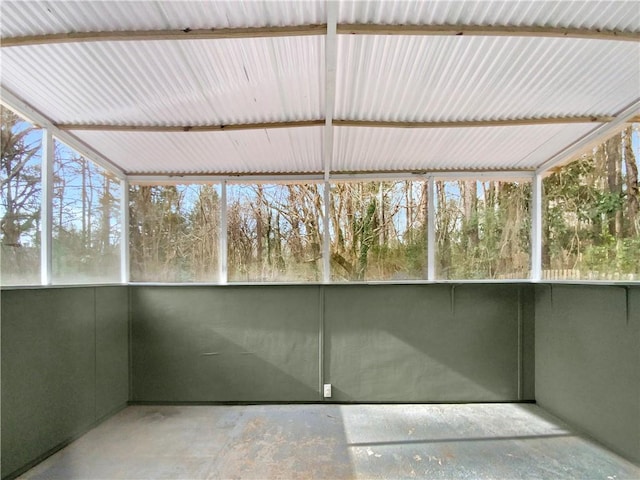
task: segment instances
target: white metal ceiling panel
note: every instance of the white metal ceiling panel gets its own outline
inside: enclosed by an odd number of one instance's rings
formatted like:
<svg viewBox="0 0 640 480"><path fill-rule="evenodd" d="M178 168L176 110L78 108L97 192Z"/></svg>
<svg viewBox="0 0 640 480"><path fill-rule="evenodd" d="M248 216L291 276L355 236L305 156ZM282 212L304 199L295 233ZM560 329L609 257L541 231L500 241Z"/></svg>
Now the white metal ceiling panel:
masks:
<svg viewBox="0 0 640 480"><path fill-rule="evenodd" d="M640 44L633 42L554 38L493 37L356 36L339 36L336 105L335 118L398 121L440 121L598 115L613 115L640 97Z"/></svg>
<svg viewBox="0 0 640 480"><path fill-rule="evenodd" d="M291 1L263 0L191 1L187 0L159 1L146 0L132 1L57 1L3 0L0 4L3 19L0 29L2 37L62 33L72 31L82 32L99 31L252 27L317 24L326 22L325 0ZM629 31L640 31L640 11L635 1L568 1L564 0L546 1L466 1L462 0L442 1L409 0L397 1L352 1L340 0L339 5L339 23L419 24L526 25L557 27L614 29Z"/></svg>
<svg viewBox="0 0 640 480"><path fill-rule="evenodd" d="M324 36L222 40L134 41L38 45L0 49L2 86L55 123L174 126L314 120L324 118L325 89ZM464 121L616 114L640 97L640 43L623 41L519 37L357 36L339 35L335 110L334 119L397 121ZM594 123L508 127L445 129L335 128L332 171L373 171L439 169L533 169L595 127ZM313 173L322 172L322 127L202 133L158 133L74 131L76 136L131 174ZM72 32L253 27L316 24L326 22L326 1L231 0L227 1L2 1L0 34L4 37ZM636 2L610 1L355 1L339 0L339 23L483 25L503 25L640 31L640 11Z"/></svg>
<svg viewBox="0 0 640 480"><path fill-rule="evenodd" d="M101 152L129 174L219 174L224 173L241 174L264 173L317 173L322 171L322 127L303 127L262 130L251 130L220 132L161 133L76 131L72 133Z"/></svg>
<svg viewBox="0 0 640 480"><path fill-rule="evenodd" d="M137 1L92 0L58 1L25 1L3 0L0 4L0 9L3 19L0 26L1 37L52 34L56 33L140 30L228 28L245 27L287 26L325 23L325 1L258 1L252 0L204 1L200 0L158 1L147 0Z"/></svg>
<svg viewBox="0 0 640 480"><path fill-rule="evenodd" d="M199 40L151 42L118 42L42 45L2 49L2 84L8 89L57 123L98 123L144 125L187 125L249 123L323 118L322 107L324 103L324 38L319 36L231 40L225 39L211 41Z"/></svg>
<svg viewBox="0 0 640 480"><path fill-rule="evenodd" d="M406 24L471 25L491 25L536 26L563 28L577 28L634 31L640 31L640 9L637 2L632 0L595 1L589 0L568 1L564 0L543 1L539 0L473 0L452 0L426 1L422 0L380 1L341 0L338 17L340 23Z"/></svg>
<svg viewBox="0 0 640 480"><path fill-rule="evenodd" d="M598 126L600 124L574 124L570 125L545 125L473 128L411 129L393 128L345 127L336 128L332 170L342 172L373 171L447 170L488 169L504 170L515 169L533 169L571 143Z"/></svg>

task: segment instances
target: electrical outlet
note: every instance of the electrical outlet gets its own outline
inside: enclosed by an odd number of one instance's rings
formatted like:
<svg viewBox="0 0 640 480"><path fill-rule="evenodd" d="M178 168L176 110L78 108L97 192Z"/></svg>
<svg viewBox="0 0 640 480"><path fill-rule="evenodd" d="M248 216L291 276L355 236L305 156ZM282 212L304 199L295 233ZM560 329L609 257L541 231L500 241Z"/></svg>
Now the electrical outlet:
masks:
<svg viewBox="0 0 640 480"><path fill-rule="evenodd" d="M324 391L323 389L324 398L331 398L332 394L332 388L331 384L324 384Z"/></svg>

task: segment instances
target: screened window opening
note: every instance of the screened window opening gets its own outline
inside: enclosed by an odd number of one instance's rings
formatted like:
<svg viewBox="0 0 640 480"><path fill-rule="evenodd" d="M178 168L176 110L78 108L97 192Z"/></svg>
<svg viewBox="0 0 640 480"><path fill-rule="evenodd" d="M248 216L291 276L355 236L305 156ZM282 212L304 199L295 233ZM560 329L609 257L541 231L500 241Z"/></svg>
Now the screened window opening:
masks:
<svg viewBox="0 0 640 480"><path fill-rule="evenodd" d="M132 185L129 192L130 224L130 279L134 282L216 282L219 278L220 198L220 184L188 184L186 185Z"/></svg>
<svg viewBox="0 0 640 480"><path fill-rule="evenodd" d="M1 126L0 203L0 285L32 285L40 283L40 260L41 239L40 235L42 190L41 175L42 141L42 130L36 127L5 107L0 107Z"/></svg>
<svg viewBox="0 0 640 480"><path fill-rule="evenodd" d="M121 235L120 212L120 182L114 175L108 172L59 141L54 140L54 172L52 222L53 245L52 260L52 282L60 284L104 283L115 283L120 281L121 255L120 247Z"/></svg>
<svg viewBox="0 0 640 480"><path fill-rule="evenodd" d="M330 217L331 221L331 280L336 281L373 281L426 279L427 241L427 181L370 181L366 182L348 182L332 184Z"/></svg>
<svg viewBox="0 0 640 480"><path fill-rule="evenodd" d="M323 278L323 184L232 184L227 186L227 215L228 281L233 282L320 282Z"/></svg>
<svg viewBox="0 0 640 480"><path fill-rule="evenodd" d="M437 206L435 227L436 233L436 279L526 279L530 276L531 194L531 182L458 180L460 181L436 181Z"/></svg>
<svg viewBox="0 0 640 480"><path fill-rule="evenodd" d="M550 280L640 280L640 191L638 183L638 160L640 155L639 124L633 124L574 161L558 169L543 181L544 198L543 209L543 245L542 254L543 278Z"/></svg>

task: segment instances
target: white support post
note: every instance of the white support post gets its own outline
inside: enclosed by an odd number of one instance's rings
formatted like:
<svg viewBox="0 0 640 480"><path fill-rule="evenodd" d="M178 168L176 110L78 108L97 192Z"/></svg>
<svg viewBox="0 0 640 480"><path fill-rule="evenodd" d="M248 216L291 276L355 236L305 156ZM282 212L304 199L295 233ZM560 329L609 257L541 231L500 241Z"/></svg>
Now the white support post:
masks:
<svg viewBox="0 0 640 480"><path fill-rule="evenodd" d="M221 182L221 195L220 222L219 245L219 283L225 285L228 281L228 276L227 263L228 259L227 252L228 248L227 207L227 180Z"/></svg>
<svg viewBox="0 0 640 480"><path fill-rule="evenodd" d="M51 285L52 281L52 246L53 234L52 230L53 222L53 188L54 178L53 173L54 151L54 143L52 132L48 129L44 129L42 141L42 154L41 177L42 187L41 210L41 283L44 285Z"/></svg>
<svg viewBox="0 0 640 480"><path fill-rule="evenodd" d="M324 216L323 255L323 283L331 282L330 265L330 185L329 181L332 163L334 134L333 119L335 104L337 49L337 26L338 6L337 1L330 0L326 2L327 25L327 32L325 38L325 122L323 144L324 194Z"/></svg>
<svg viewBox="0 0 640 480"><path fill-rule="evenodd" d="M428 253L427 264L427 281L435 281L436 275L435 268L436 258L435 251L436 247L435 228L435 218L436 212L435 203L436 199L435 188L435 177L431 175L427 177L427 193L428 197L427 208L427 249Z"/></svg>
<svg viewBox="0 0 640 480"><path fill-rule="evenodd" d="M337 50L337 27L338 5L337 1L331 0L326 2L327 25L327 32L325 38L325 112L324 147L325 145L324 156L325 180L329 180L327 176L330 172L333 142L333 119L335 104L336 82ZM327 147L331 147L330 151Z"/></svg>
<svg viewBox="0 0 640 480"><path fill-rule="evenodd" d="M129 214L129 183L127 179L121 179L120 183L120 232L121 230L120 239L121 269L121 283L125 284L129 283L130 277L129 248L130 221Z"/></svg>
<svg viewBox="0 0 640 480"><path fill-rule="evenodd" d="M324 204L323 219L323 224L324 228L323 235L322 255L323 261L323 283L330 283L331 279L330 270L330 207L331 200L330 189L330 182L325 180L323 188L323 200Z"/></svg>
<svg viewBox="0 0 640 480"><path fill-rule="evenodd" d="M542 278L542 183L543 173L536 173L532 179L532 188L531 229L531 280L538 283Z"/></svg>

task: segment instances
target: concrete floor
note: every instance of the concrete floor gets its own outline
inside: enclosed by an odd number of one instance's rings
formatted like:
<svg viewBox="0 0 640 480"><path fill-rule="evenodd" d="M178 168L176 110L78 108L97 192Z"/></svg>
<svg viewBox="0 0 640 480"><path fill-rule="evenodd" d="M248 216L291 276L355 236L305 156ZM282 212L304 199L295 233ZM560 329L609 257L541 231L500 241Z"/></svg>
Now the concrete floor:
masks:
<svg viewBox="0 0 640 480"><path fill-rule="evenodd" d="M521 404L414 405L323 405L189 406L130 406L23 475L22 479L280 479L389 479L412 478L447 479L596 479L615 480L640 478L640 468L574 432L535 405Z"/></svg>

